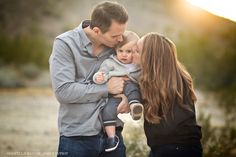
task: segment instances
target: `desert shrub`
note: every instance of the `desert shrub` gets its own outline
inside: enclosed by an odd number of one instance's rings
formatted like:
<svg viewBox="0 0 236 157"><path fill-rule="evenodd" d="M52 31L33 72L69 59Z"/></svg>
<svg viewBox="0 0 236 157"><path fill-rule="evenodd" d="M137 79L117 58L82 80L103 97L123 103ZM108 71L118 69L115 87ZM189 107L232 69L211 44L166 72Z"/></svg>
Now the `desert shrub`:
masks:
<svg viewBox="0 0 236 157"><path fill-rule="evenodd" d="M8 37L7 35L1 34L0 35L0 44L1 42L0 49L0 55L2 62L6 65L13 65L17 66L17 67L25 64L29 64L33 63L39 67L43 68L47 68L48 66L49 51L48 46L44 38L43 37L35 36L31 35L31 36L27 35L23 35L12 38Z"/></svg>
<svg viewBox="0 0 236 157"><path fill-rule="evenodd" d="M35 64L29 63L31 64L27 64L20 67L20 70L23 76L28 79L35 79L40 76L41 71Z"/></svg>
<svg viewBox="0 0 236 157"><path fill-rule="evenodd" d="M227 115L225 121L225 125L220 127L212 126L210 123L211 116L207 116L207 117L202 114L201 114L199 118L202 127L202 131L203 135L202 140L203 149L204 157L234 157L236 156L235 152L236 146L236 129L235 122L236 118L234 115L230 114Z"/></svg>
<svg viewBox="0 0 236 157"><path fill-rule="evenodd" d="M1 67L0 70L0 87L6 88L23 87L24 85L24 83L16 69L15 69L11 67Z"/></svg>

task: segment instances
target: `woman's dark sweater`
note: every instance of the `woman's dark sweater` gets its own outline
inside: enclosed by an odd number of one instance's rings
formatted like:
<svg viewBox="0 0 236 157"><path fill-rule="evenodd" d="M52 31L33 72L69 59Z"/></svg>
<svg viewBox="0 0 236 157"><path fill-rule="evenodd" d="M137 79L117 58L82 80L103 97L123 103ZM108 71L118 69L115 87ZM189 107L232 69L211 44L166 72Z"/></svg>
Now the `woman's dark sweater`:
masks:
<svg viewBox="0 0 236 157"><path fill-rule="evenodd" d="M175 144L201 147L201 143L200 140L202 135L201 132L201 127L197 125L194 105L188 105L188 107L193 111L189 111L183 108L178 105L174 105L173 109L174 117L172 118L171 114L168 114L166 120L162 118L160 123L158 124L154 124L148 123L145 119L144 124L144 129L147 139L147 144L152 148L154 148L163 145L171 144Z"/></svg>

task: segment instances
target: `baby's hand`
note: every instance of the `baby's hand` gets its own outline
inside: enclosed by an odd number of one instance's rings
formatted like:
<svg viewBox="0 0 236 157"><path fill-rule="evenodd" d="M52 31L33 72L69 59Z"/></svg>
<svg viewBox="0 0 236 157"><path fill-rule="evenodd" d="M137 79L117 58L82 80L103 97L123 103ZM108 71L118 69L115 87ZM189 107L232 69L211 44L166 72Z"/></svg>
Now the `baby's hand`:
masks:
<svg viewBox="0 0 236 157"><path fill-rule="evenodd" d="M103 83L105 79L104 73L105 74L104 72L98 72L95 78L96 82L99 83Z"/></svg>

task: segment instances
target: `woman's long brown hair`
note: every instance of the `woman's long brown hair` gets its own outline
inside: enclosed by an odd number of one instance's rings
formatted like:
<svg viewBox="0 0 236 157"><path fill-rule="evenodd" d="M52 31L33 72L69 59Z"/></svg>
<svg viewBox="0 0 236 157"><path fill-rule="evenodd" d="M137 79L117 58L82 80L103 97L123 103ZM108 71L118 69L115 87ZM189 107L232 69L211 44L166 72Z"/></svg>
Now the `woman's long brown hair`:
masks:
<svg viewBox="0 0 236 157"><path fill-rule="evenodd" d="M144 117L148 122L153 123L159 123L161 118L165 118L167 114L173 115L173 109L174 105L179 105L187 110L188 110L186 103L194 104L196 97L193 88L192 78L191 77L182 64L178 61L176 48L174 43L165 37L156 33L150 33L144 36L143 44L143 48L141 54L141 58L140 65L142 70L139 82L140 88L142 92L142 97L144 101Z"/></svg>

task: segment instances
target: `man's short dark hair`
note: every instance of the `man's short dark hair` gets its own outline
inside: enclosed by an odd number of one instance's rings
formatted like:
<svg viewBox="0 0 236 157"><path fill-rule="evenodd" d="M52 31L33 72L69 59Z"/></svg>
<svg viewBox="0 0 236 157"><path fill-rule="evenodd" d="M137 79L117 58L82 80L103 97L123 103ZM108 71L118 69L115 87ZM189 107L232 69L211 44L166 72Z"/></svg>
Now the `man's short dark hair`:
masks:
<svg viewBox="0 0 236 157"><path fill-rule="evenodd" d="M120 4L116 2L105 1L98 4L94 9L92 13L91 18L90 28L99 27L102 32L103 33L107 32L110 26L111 26L112 20L113 20L121 24L125 24L128 20L128 14L125 8Z"/></svg>

